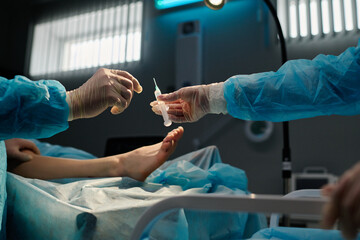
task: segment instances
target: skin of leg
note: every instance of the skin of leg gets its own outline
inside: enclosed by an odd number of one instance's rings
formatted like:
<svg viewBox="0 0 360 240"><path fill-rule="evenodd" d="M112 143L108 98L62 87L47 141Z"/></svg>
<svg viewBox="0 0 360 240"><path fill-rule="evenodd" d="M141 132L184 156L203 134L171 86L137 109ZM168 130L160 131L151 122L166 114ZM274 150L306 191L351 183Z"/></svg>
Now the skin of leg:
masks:
<svg viewBox="0 0 360 240"><path fill-rule="evenodd" d="M73 159L52 157L37 155L30 151L26 150L23 152L25 152L33 157L31 161L20 163L10 163L8 166L8 171L19 175L25 177L30 178L45 179L43 180L52 179L64 178L85 177L107 177L111 166L115 166L116 164L114 160L110 158L103 158L84 160L79 160Z"/></svg>
<svg viewBox="0 0 360 240"><path fill-rule="evenodd" d="M182 126L168 133L163 142L156 144L139 148L133 151L126 153L102 158L85 160L81 160L62 158L58 158L39 155L27 150L23 150L32 155L33 159L27 162L8 162L8 171L28 178L49 179L65 178L86 177L114 177L118 176L125 177L130 177L143 182L152 172L165 162L174 151L177 145L178 140L182 137L184 131Z"/></svg>

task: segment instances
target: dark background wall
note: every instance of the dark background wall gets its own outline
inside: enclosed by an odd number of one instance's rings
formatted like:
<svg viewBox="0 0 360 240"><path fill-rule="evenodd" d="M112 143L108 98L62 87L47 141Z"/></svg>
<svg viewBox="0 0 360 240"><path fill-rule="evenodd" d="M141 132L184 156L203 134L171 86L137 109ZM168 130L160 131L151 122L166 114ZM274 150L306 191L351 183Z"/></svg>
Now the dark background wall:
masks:
<svg viewBox="0 0 360 240"><path fill-rule="evenodd" d="M154 99L152 78L155 76L162 91L175 87L175 48L177 25L182 22L196 19L201 21L203 29L203 83L209 83L223 81L235 74L247 74L265 71L276 71L280 66L280 51L277 43L271 18L266 17L266 9L259 12L259 1L230 1L222 11L212 11L199 4L162 11L156 10L152 1L145 0L143 60L138 64L132 64L118 67L131 73L140 80L145 92L134 97L130 107L121 115L113 116L107 111L96 118L70 122L68 130L44 141L81 148L99 156L103 156L106 138L122 136L141 136L164 135L177 124L169 128L164 128L162 119L152 113L149 103ZM256 193L266 193L277 194L282 192L281 169L282 130L280 123L276 123L273 134L265 143L254 143L247 139L244 133L244 121L225 116L212 115L192 124L181 124L185 129L185 134L173 157L179 156L195 149L194 140L199 139L202 146L215 145L219 148L223 161L243 169L247 172L250 190ZM290 137L294 171L298 172L307 166L326 166L331 173L339 175L360 159L360 150L357 146L360 141L360 116L351 117L329 116L294 121L290 122ZM26 74L26 60L28 26L42 8L51 9L58 1L9 1L14 7L0 9L0 75L11 78L16 74ZM331 54L339 54L348 47L357 45L358 34L349 34L341 36L326 37L312 41L298 41L288 42L289 59L305 58L310 59L320 53ZM78 87L92 75L75 76L59 79L68 90ZM61 1L68 4L70 1Z"/></svg>
<svg viewBox="0 0 360 240"><path fill-rule="evenodd" d="M24 72L25 60L25 54L27 46L28 26L28 20L31 13L27 11L28 3L24 1L24 2L18 5L16 1L8 1L7 7L0 7L0 35L1 33L0 42L0 72L3 76L7 77L11 77L15 74L21 74Z"/></svg>

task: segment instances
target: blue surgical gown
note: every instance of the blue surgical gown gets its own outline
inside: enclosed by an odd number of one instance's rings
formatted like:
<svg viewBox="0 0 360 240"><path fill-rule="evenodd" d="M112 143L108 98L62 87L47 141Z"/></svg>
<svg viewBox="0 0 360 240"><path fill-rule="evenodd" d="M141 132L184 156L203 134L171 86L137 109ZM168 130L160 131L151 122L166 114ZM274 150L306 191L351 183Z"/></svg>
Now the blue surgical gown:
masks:
<svg viewBox="0 0 360 240"><path fill-rule="evenodd" d="M227 102L227 109L229 114L237 118L247 120L263 120L277 122L334 114L339 115L355 115L360 114L360 40L357 47L350 47L338 56L328 55L319 55L312 60L294 60L286 62L277 72L268 72L249 75L240 75L232 77L225 82L224 87L224 96Z"/></svg>
<svg viewBox="0 0 360 240"><path fill-rule="evenodd" d="M22 76L16 76L11 80L0 77L0 213L1 233L0 238L4 236L4 229L6 217L5 205L6 199L6 152L4 140L12 138L42 138L49 137L68 128L68 122L69 108L66 102L66 90L59 82L51 80L32 81Z"/></svg>

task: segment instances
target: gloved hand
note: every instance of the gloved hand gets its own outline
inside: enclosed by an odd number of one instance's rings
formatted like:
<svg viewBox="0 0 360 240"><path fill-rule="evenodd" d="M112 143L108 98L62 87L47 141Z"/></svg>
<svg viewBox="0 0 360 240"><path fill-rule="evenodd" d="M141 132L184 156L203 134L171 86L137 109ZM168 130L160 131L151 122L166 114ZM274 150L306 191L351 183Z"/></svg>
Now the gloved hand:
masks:
<svg viewBox="0 0 360 240"><path fill-rule="evenodd" d="M323 228L330 229L332 228L337 220L339 220L339 225L343 235L345 239L355 239L356 236L360 227L360 207L359 203L360 199L360 163L357 163L354 167L349 170L340 178L339 182L335 184L327 185L322 189L322 194L331 198L329 201L324 207L323 212L323 217L322 224Z"/></svg>
<svg viewBox="0 0 360 240"><path fill-rule="evenodd" d="M5 140L6 149L7 157L8 161L25 162L32 160L32 156L28 154L23 153L22 151L25 150L29 150L35 153L36 154L40 154L40 151L36 145L36 144L31 141L23 139L16 138L12 139Z"/></svg>
<svg viewBox="0 0 360 240"><path fill-rule="evenodd" d="M158 98L159 101L164 101L167 106L169 107L168 111L169 119L173 121L178 123L187 122L193 122L197 121L204 116L209 113L213 113L217 114L222 113L224 114L227 113L226 106L226 102L224 97L223 88L223 83L215 83L208 85L201 85L182 88L172 93L159 95ZM156 114L161 115L161 112L158 106L158 101L154 101L149 104L152 106L152 109Z"/></svg>
<svg viewBox="0 0 360 240"><path fill-rule="evenodd" d="M69 121L80 118L89 118L97 116L110 106L111 108L111 114L118 114L124 111L129 105L133 96L133 91L140 93L142 92L142 88L139 82L132 75L125 71L101 68L86 82L80 88L70 91L68 90L66 99L70 108Z"/></svg>

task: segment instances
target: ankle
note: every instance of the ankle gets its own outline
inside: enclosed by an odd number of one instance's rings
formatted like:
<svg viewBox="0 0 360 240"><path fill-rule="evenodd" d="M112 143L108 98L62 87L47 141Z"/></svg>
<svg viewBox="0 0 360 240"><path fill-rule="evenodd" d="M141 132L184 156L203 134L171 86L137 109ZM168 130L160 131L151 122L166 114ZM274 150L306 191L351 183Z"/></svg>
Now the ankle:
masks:
<svg viewBox="0 0 360 240"><path fill-rule="evenodd" d="M116 155L111 157L111 160L109 165L108 166L108 176L113 177L122 177L126 176L125 173L124 169L123 158L122 154L118 155Z"/></svg>

